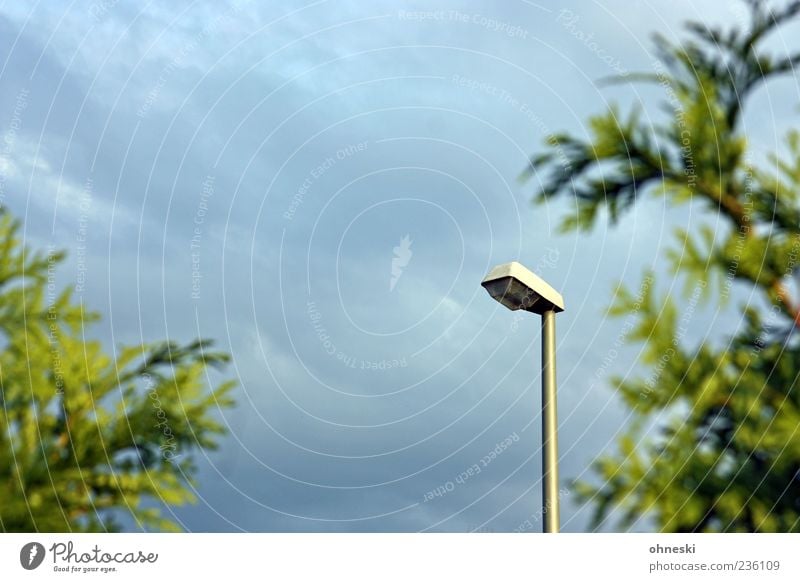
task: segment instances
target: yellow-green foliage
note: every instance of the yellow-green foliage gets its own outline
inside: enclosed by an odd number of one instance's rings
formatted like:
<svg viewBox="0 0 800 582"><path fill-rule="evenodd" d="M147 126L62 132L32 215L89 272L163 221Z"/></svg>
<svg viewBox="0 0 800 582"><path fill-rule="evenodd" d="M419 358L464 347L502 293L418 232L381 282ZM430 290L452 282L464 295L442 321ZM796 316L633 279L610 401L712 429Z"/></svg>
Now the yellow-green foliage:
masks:
<svg viewBox="0 0 800 582"><path fill-rule="evenodd" d="M615 378L614 387L632 412L634 419L618 438L618 449L595 462L595 478L575 485L582 498L595 504L595 524L602 524L615 510L624 525L646 517L664 531L800 531L800 341L800 298L792 296L787 280L800 269L800 133L790 130L786 140L788 155L774 157L762 168L755 166L740 128L741 109L751 93L771 77L792 72L800 62L800 53L778 58L764 53L760 47L767 34L800 13L800 1L773 12L760 0L749 0L751 23L745 30L720 31L701 24L688 24L689 38L678 46L656 36L661 66L654 74L634 75L635 80L658 83L666 93L665 123L644 122L636 112L624 118L616 109L590 120L589 141L562 134L547 143L547 152L533 157L525 176L539 179L540 199L561 195L574 197L577 210L565 219L566 228L590 228L604 208L613 223L646 192L663 197L673 205L690 201L705 210L714 227L676 228L673 247L664 253L676 277L684 279L684 298L674 299L655 290L651 272L640 296L620 287L609 310L611 316L636 317L627 339L644 344L640 359L646 370L642 377ZM689 334L682 313L714 301L741 324L728 342L711 343ZM751 295L746 305L730 305L727 299L735 285Z"/></svg>
<svg viewBox="0 0 800 582"><path fill-rule="evenodd" d="M86 338L98 316L73 299L68 289L55 296L48 292L56 265L64 258L62 253L33 253L21 244L17 223L5 212L0 213L0 531L101 531L118 529L113 516L128 512L142 527L150 529L177 529L177 525L161 515L152 500L177 506L194 500L189 481L194 471L192 455L199 447L213 448L224 427L214 419L216 409L231 405L232 382L224 382L213 390L207 389L206 368L224 364L229 356L209 350L210 342L200 339L183 346L171 342L119 348L115 357L107 354L100 342Z"/></svg>

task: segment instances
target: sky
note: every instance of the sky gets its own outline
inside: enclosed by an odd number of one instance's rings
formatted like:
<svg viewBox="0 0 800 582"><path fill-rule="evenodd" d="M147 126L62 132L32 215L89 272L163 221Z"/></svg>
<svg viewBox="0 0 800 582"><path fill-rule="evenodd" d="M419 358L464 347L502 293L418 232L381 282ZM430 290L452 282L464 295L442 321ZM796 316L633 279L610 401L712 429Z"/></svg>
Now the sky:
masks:
<svg viewBox="0 0 800 582"><path fill-rule="evenodd" d="M169 338L182 343L202 335L233 355L225 376L237 379L236 408L217 412L229 431L218 451L200 453L196 504L165 510L188 531L540 531L541 523L540 329L537 316L510 312L489 298L479 283L494 264L520 260L563 294L567 310L557 316L560 464L563 531L590 530L591 508L578 503L568 483L593 478L589 467L631 420L610 386L612 375L636 374L639 347L623 340L625 321L604 315L619 282L636 291L647 268L665 273L659 253L672 243L672 227L702 220L690 207L671 209L656 197L642 202L613 228L601 221L590 234L560 234L556 226L575 209L568 198L535 206L536 182L518 180L530 154L541 151L546 137L563 130L586 136L586 119L613 104L642 104L651 121L659 118L660 88L632 85L602 86L597 81L611 75L656 69L651 33L679 39L683 20L727 25L743 21L742 5L698 0L677 2L569 1L557 6L523 0L460 2L144 2L99 0L92 2L6 2L0 5L0 129L5 137L0 163L4 205L23 220L27 244L68 250L59 280L105 317L91 332L110 346ZM797 122L796 81L789 79L756 94L743 121L757 153L778 149L784 128ZM722 337L732 325L714 309L698 309L688 324L697 337ZM771 42L779 52L791 35L789 27ZM648 529L646 515L632 529ZM669 293L672 281L658 282Z"/></svg>

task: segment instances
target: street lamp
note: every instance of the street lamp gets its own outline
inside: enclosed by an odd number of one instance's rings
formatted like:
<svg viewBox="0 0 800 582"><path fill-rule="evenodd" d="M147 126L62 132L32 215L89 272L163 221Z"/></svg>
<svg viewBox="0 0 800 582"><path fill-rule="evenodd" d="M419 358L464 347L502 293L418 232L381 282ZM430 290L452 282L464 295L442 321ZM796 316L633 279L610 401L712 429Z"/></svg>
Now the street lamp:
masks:
<svg viewBox="0 0 800 582"><path fill-rule="evenodd" d="M523 310L539 314L542 318L542 396L543 486L543 532L548 533L557 533L559 529L557 418L556 370L555 365L555 313L564 311L564 304L562 296L544 281L518 262L511 262L497 266L490 271L481 284L493 298L511 310Z"/></svg>

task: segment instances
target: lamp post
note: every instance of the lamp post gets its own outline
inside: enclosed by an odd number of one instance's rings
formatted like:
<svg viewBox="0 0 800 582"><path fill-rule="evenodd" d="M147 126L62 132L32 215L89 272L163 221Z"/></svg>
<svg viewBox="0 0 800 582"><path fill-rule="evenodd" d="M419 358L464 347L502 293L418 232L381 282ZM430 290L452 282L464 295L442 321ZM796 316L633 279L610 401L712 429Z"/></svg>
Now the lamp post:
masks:
<svg viewBox="0 0 800 582"><path fill-rule="evenodd" d="M523 310L539 314L542 320L542 398L543 488L543 532L548 533L557 533L559 528L557 417L557 401L555 355L555 314L564 311L563 297L544 281L518 262L511 262L494 267L481 283L490 296L511 310Z"/></svg>

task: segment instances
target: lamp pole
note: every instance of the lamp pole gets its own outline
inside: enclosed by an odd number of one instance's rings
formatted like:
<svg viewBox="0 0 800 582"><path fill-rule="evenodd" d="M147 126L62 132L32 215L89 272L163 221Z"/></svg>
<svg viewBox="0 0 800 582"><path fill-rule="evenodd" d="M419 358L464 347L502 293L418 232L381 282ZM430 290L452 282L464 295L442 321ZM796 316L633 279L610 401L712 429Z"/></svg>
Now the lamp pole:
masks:
<svg viewBox="0 0 800 582"><path fill-rule="evenodd" d="M496 266L487 275L481 283L491 297L512 311L523 310L538 314L542 317L542 439L543 459L542 463L543 477L542 512L544 533L558 533L559 527L557 417L555 318L557 312L564 312L564 300L559 293L539 277L518 262L511 262Z"/></svg>
<svg viewBox="0 0 800 582"><path fill-rule="evenodd" d="M557 400L556 377L555 342L555 310L547 310L542 313L542 426L543 460L542 464L543 476L543 533L558 533L559 529L558 456L557 429Z"/></svg>

